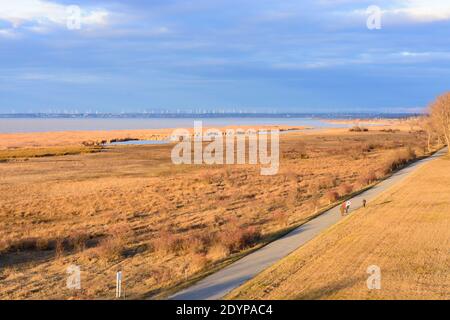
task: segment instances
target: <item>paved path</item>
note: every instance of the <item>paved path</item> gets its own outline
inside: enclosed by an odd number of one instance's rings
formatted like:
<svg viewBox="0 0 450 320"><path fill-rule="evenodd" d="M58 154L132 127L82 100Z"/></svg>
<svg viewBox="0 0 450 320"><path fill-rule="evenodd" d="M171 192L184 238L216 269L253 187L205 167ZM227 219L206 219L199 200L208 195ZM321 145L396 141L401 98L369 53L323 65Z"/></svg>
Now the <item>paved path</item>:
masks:
<svg viewBox="0 0 450 320"><path fill-rule="evenodd" d="M183 300L199 300L220 299L233 289L239 286L310 240L326 229L338 222L341 218L339 205L325 212L319 216L297 228L283 237L248 255L217 272L201 280L192 286L173 295L168 299ZM362 206L362 200L365 199L369 202L386 190L406 177L423 164L439 157L446 153L446 150L442 150L430 157L416 162L396 173L372 188L357 196L351 199L352 204L351 211L358 209Z"/></svg>

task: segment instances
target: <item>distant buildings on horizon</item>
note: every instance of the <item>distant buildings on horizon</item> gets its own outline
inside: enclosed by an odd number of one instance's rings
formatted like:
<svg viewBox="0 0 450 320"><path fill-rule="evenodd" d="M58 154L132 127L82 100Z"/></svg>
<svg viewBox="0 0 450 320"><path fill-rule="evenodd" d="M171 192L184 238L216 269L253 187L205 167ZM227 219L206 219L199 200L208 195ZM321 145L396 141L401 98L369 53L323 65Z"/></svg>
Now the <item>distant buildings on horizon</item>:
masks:
<svg viewBox="0 0 450 320"><path fill-rule="evenodd" d="M326 118L330 119L337 118L341 119L374 118L406 118L420 115L420 113L410 113L406 112L402 113L364 112L328 112L306 113L284 112L253 112L243 111L233 112L227 111L219 112L205 111L193 112L185 111L169 112L167 109L167 112L154 111L138 113L102 113L100 112L88 113L18 113L0 114L0 118L64 118L68 119L72 118L77 119L90 118L94 119L103 118L110 118L114 119L127 118L212 118L231 118L235 117L246 118L270 118L274 117L281 118Z"/></svg>

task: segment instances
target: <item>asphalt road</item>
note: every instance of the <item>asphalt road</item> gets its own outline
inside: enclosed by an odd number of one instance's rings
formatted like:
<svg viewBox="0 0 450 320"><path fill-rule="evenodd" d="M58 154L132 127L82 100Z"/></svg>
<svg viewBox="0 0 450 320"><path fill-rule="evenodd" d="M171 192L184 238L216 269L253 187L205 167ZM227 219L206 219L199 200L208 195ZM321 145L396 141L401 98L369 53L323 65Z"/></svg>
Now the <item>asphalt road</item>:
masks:
<svg viewBox="0 0 450 320"><path fill-rule="evenodd" d="M306 223L279 239L248 255L215 273L206 277L190 287L173 295L168 299L181 300L209 300L220 299L233 289L239 286L253 277L279 260L283 258L328 228L342 219L339 208L339 205L325 212L319 216ZM362 207L363 199L366 199L368 203L383 192L404 179L413 172L425 163L433 160L445 154L447 150L443 149L432 156L416 162L401 170L372 188L351 199L351 208L350 212L358 209Z"/></svg>

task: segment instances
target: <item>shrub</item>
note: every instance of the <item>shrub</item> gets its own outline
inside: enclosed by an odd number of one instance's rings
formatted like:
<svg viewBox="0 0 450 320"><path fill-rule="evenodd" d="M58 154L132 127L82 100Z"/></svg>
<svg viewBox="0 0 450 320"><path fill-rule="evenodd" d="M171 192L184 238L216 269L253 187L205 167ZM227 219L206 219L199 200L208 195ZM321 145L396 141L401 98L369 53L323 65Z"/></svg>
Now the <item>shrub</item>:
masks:
<svg viewBox="0 0 450 320"><path fill-rule="evenodd" d="M123 253L124 247L124 243L122 239L117 237L108 237L102 240L101 240L97 250L98 256L107 260L115 260L121 257Z"/></svg>
<svg viewBox="0 0 450 320"><path fill-rule="evenodd" d="M386 172L382 169L380 169L376 171L375 174L377 180L379 180L383 179L386 174Z"/></svg>
<svg viewBox="0 0 450 320"><path fill-rule="evenodd" d="M202 236L198 235L191 235L187 236L183 243L180 244L180 247L174 249L183 250L188 250L193 253L198 254L202 253L202 254L206 253L207 249L208 242L209 242L206 237L204 239Z"/></svg>
<svg viewBox="0 0 450 320"><path fill-rule="evenodd" d="M32 237L28 238L25 238L17 240L10 244L10 246L9 250L15 250L19 251L26 250L34 250L36 249L36 245L37 239L35 238L30 238Z"/></svg>
<svg viewBox="0 0 450 320"><path fill-rule="evenodd" d="M190 267L192 272L196 272L202 270L208 262L206 257L203 255L198 254L194 254L191 259L190 263Z"/></svg>
<svg viewBox="0 0 450 320"><path fill-rule="evenodd" d="M64 239L61 237L57 237L55 241L55 256L57 259L62 257L64 254Z"/></svg>
<svg viewBox="0 0 450 320"><path fill-rule="evenodd" d="M86 244L89 238L89 235L86 233L82 232L78 232L73 234L69 237L69 240L71 245L76 251L81 252L86 249Z"/></svg>
<svg viewBox="0 0 450 320"><path fill-rule="evenodd" d="M209 248L207 255L207 258L210 260L214 261L223 259L228 256L230 252L228 248L224 245L219 243L217 244L215 244Z"/></svg>
<svg viewBox="0 0 450 320"><path fill-rule="evenodd" d="M243 249L254 246L261 238L261 232L254 227L249 227L247 228L242 230L239 243L240 248Z"/></svg>
<svg viewBox="0 0 450 320"><path fill-rule="evenodd" d="M339 194L335 191L330 191L326 193L326 198L328 199L329 203L331 203L336 202L339 198Z"/></svg>
<svg viewBox="0 0 450 320"><path fill-rule="evenodd" d="M175 276L172 268L158 267L150 267L149 274L153 281L161 285L165 283L173 280L174 276Z"/></svg>
<svg viewBox="0 0 450 320"><path fill-rule="evenodd" d="M38 238L36 241L36 248L39 250L44 251L42 250L47 250L51 247L50 244L49 240L45 238Z"/></svg>
<svg viewBox="0 0 450 320"><path fill-rule="evenodd" d="M398 129L394 129L390 128L388 129L382 129L379 131L383 132L392 133L400 132L400 130Z"/></svg>
<svg viewBox="0 0 450 320"><path fill-rule="evenodd" d="M378 146L373 143L364 143L366 144L362 144L361 147L362 152L370 152L376 149L377 147Z"/></svg>
<svg viewBox="0 0 450 320"><path fill-rule="evenodd" d="M369 184L377 180L375 173L373 171L369 171L361 175L359 179L358 178L358 183L362 186L368 185Z"/></svg>
<svg viewBox="0 0 450 320"><path fill-rule="evenodd" d="M103 258L107 260L113 260L118 259L122 257L126 246L126 239L130 236L129 234L131 231L129 227L125 225L118 225L113 227L110 231L108 236L100 241L97 251L98 255Z"/></svg>
<svg viewBox="0 0 450 320"><path fill-rule="evenodd" d="M338 191L340 195L340 196L344 196L351 193L353 190L353 186L345 183L344 183L339 186Z"/></svg>
<svg viewBox="0 0 450 320"><path fill-rule="evenodd" d="M369 131L368 129L360 126L355 126L351 128L348 130L351 132L365 132Z"/></svg>
<svg viewBox="0 0 450 320"><path fill-rule="evenodd" d="M178 236L168 231L162 231L158 236L157 238L156 238L152 241L154 249L157 251L168 253L172 252L175 253L183 249L184 245L184 241Z"/></svg>
<svg viewBox="0 0 450 320"><path fill-rule="evenodd" d="M261 238L261 232L254 227L248 227L246 228L241 228L225 230L220 233L219 238L220 243L224 245L230 252L233 252L245 249L254 246Z"/></svg>
<svg viewBox="0 0 450 320"><path fill-rule="evenodd" d="M5 252L9 251L10 245L9 241L5 240L0 240L0 253L7 253Z"/></svg>
<svg viewBox="0 0 450 320"><path fill-rule="evenodd" d="M391 172L396 170L402 167L412 160L416 159L418 157L417 156L414 150L410 147L401 150L397 150L387 161L385 165L385 169L387 172Z"/></svg>

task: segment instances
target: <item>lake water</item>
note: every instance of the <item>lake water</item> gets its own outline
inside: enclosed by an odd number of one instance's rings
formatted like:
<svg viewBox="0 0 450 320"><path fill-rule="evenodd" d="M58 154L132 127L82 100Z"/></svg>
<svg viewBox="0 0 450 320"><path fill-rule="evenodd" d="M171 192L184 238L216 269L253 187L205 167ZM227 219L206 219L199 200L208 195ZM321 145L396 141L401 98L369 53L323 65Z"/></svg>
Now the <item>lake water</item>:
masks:
<svg viewBox="0 0 450 320"><path fill-rule="evenodd" d="M162 145L171 143L173 141L167 140L128 140L130 141L125 141L113 142L106 144L111 146L118 145ZM314 129L298 129L283 131L279 132L280 135L295 132L300 132L304 130L316 130L321 128L316 128ZM259 134L271 134L271 132L265 131L258 131Z"/></svg>
<svg viewBox="0 0 450 320"><path fill-rule="evenodd" d="M106 145L112 145L110 146L119 145L162 145L171 143L171 141L167 140L133 140L129 141L113 142L112 142Z"/></svg>
<svg viewBox="0 0 450 320"><path fill-rule="evenodd" d="M96 119L92 118L82 119L78 118L70 119L24 118L0 118L0 133L48 132L51 131L88 131L150 129L175 128L192 128L195 120L202 121L204 127L219 127L235 125L242 125L255 126L256 130L258 126L267 125L302 126L311 126L316 128L339 127L346 127L346 125L332 124L317 119L305 118L242 118L236 117L234 118L203 118L199 119L189 118L119 118L121 119L114 118Z"/></svg>

